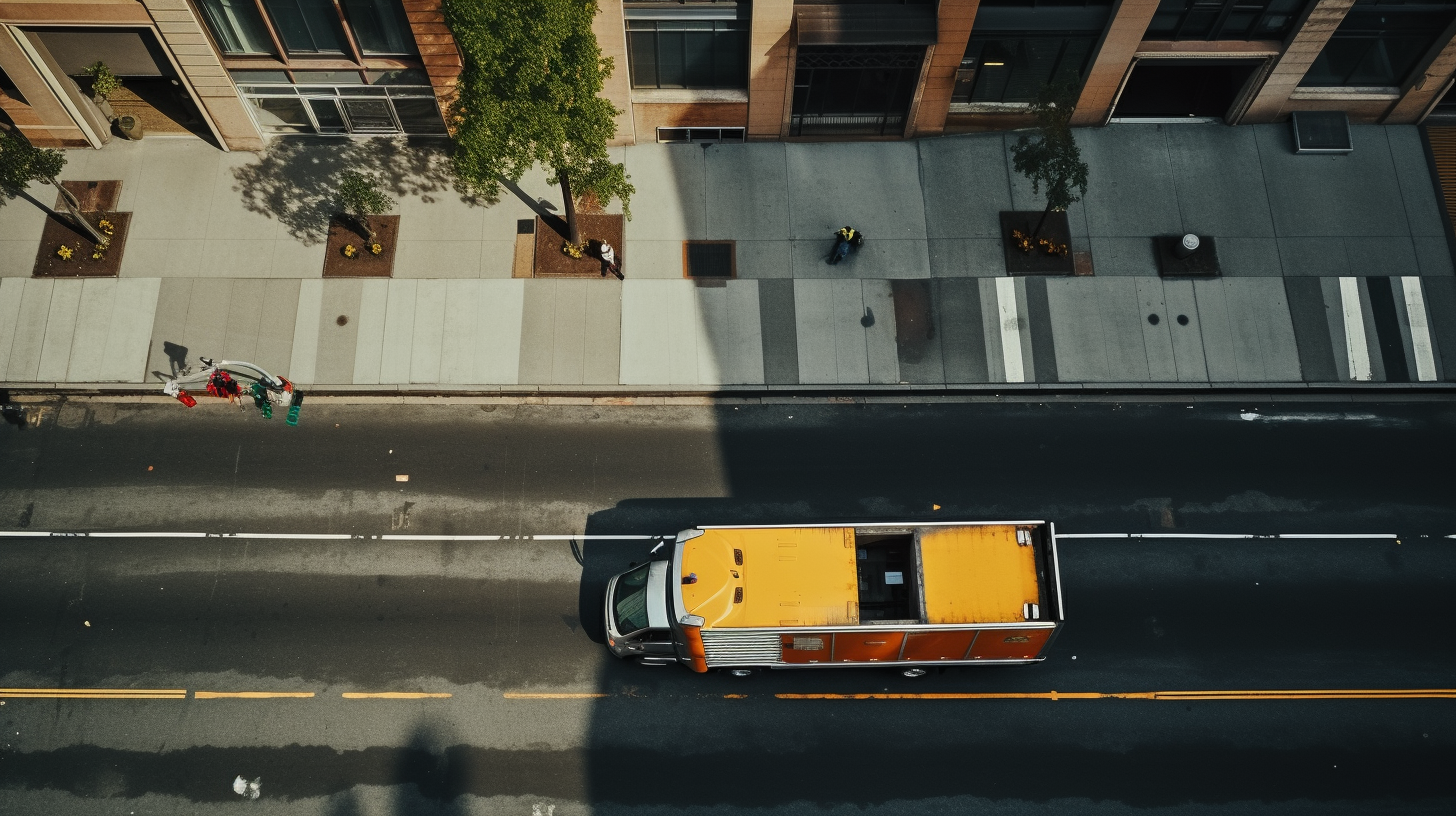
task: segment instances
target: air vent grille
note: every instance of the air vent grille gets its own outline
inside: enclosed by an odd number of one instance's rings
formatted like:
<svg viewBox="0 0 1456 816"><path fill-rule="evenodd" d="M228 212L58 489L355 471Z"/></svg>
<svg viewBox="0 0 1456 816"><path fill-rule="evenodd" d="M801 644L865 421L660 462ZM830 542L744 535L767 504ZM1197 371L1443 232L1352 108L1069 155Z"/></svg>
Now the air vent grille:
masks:
<svg viewBox="0 0 1456 816"><path fill-rule="evenodd" d="M733 552L734 556L734 561L735 565L742 566L743 564L743 553L741 549L734 548Z"/></svg>
<svg viewBox="0 0 1456 816"><path fill-rule="evenodd" d="M734 604L742 604L744 595L742 587L736 587L734 593Z"/></svg>

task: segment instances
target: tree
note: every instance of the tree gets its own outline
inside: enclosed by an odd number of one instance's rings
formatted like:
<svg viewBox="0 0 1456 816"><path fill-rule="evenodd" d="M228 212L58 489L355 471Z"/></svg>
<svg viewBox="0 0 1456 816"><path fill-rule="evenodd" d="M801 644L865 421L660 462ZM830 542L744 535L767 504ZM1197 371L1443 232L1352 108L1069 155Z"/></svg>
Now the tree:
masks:
<svg viewBox="0 0 1456 816"><path fill-rule="evenodd" d="M394 206L395 202L380 190L380 179L376 176L368 175L352 170L346 170L342 172L338 195L347 215L356 223L369 242L375 242L376 233L370 222L370 216L382 214Z"/></svg>
<svg viewBox="0 0 1456 816"><path fill-rule="evenodd" d="M1069 205L1078 201L1087 193L1088 167L1082 160L1070 124L1076 98L1076 87L1068 84L1049 84L1041 89L1030 107L1039 125L1032 133L1022 135L1012 148L1014 169L1032 181L1034 194L1040 194L1045 187L1046 207L1033 232L1033 238L1038 237L1049 213L1066 211Z"/></svg>
<svg viewBox="0 0 1456 816"><path fill-rule="evenodd" d="M58 190L64 207L67 211L66 219L87 236L97 247L105 247L110 240L81 215L79 200L56 180L66 163L66 158L61 150L35 147L15 129L0 131L0 186L6 200L22 195L31 181L42 181L50 184ZM54 212L31 197L31 201L49 212Z"/></svg>
<svg viewBox="0 0 1456 816"><path fill-rule="evenodd" d="M597 0L444 0L445 17L462 54L464 67L447 116L456 144L453 163L462 191L491 200L498 198L501 178L515 184L535 163L546 167L562 191L569 243L583 245L576 218L576 195L592 192L604 204L618 197L628 218L633 187L621 164L610 161L605 145L615 132L615 117L621 112L599 95L614 61L603 57L591 27L597 11Z"/></svg>

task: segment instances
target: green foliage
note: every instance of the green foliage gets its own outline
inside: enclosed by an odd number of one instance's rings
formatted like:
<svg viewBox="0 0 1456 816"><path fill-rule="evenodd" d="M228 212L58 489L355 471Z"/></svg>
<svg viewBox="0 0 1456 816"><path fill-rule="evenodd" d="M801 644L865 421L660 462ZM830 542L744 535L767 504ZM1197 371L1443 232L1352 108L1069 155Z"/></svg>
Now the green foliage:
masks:
<svg viewBox="0 0 1456 816"><path fill-rule="evenodd" d="M384 213L395 206L395 201L382 192L380 179L376 176L368 175L352 170L346 170L341 173L338 196L346 211L352 216L362 221L370 216Z"/></svg>
<svg viewBox="0 0 1456 816"><path fill-rule="evenodd" d="M64 154L61 150L34 147L17 130L0 131L0 188L7 199L24 190L31 181L50 182L60 174L66 162Z"/></svg>
<svg viewBox="0 0 1456 816"><path fill-rule="evenodd" d="M95 63L83 69L84 73L92 78L92 94L107 100L122 84L121 80L100 60Z"/></svg>
<svg viewBox="0 0 1456 816"><path fill-rule="evenodd" d="M614 63L602 56L591 25L597 10L597 0L444 0L444 14L463 56L464 69L447 117L456 142L453 164L462 190L494 201L500 193L499 176L514 182L538 162L552 172L554 185L565 181L578 195L590 191L604 204L617 197L630 218L629 199L635 190L621 165L610 161L605 145L615 132L615 117L621 112L599 95Z"/></svg>
<svg viewBox="0 0 1456 816"><path fill-rule="evenodd" d="M1048 212L1062 211L1086 194L1089 167L1082 161L1070 125L1076 98L1076 87L1069 85L1048 85L1041 90L1030 108L1039 125L1033 133L1023 134L1012 148L1014 169L1032 181L1033 192L1039 194L1045 189Z"/></svg>

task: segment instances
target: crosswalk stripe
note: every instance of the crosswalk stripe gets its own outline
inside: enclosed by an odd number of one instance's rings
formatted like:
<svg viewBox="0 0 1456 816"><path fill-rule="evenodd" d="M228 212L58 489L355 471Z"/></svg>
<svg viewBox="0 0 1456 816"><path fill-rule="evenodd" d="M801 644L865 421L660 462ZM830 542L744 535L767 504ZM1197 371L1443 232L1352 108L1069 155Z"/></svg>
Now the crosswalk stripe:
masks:
<svg viewBox="0 0 1456 816"><path fill-rule="evenodd" d="M1353 277L1340 277L1339 281L1345 332L1347 356L1350 378L1356 381L1368 381L1372 379L1372 371L1368 344L1359 292L1359 280Z"/></svg>
<svg viewBox="0 0 1456 816"><path fill-rule="evenodd" d="M996 284L1003 363L1006 381L1018 383L1026 381L1020 332L1021 321L1016 299L1015 280L1011 278L996 278Z"/></svg>
<svg viewBox="0 0 1456 816"><path fill-rule="evenodd" d="M1434 359L1433 346L1429 328L1421 279L1416 276L1407 276L1400 279L1409 324L1416 366L1417 380L1422 381L1435 381L1437 377Z"/></svg>

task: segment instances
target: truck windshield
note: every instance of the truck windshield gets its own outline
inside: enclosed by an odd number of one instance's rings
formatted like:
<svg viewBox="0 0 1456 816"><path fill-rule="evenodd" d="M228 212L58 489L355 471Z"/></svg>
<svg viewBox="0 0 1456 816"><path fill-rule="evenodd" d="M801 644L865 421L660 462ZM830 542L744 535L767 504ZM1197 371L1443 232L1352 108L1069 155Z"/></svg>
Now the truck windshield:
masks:
<svg viewBox="0 0 1456 816"><path fill-rule="evenodd" d="M616 617L616 629L621 634L629 634L648 627L647 605L647 588L649 565L644 565L622 575L616 583L613 607Z"/></svg>

